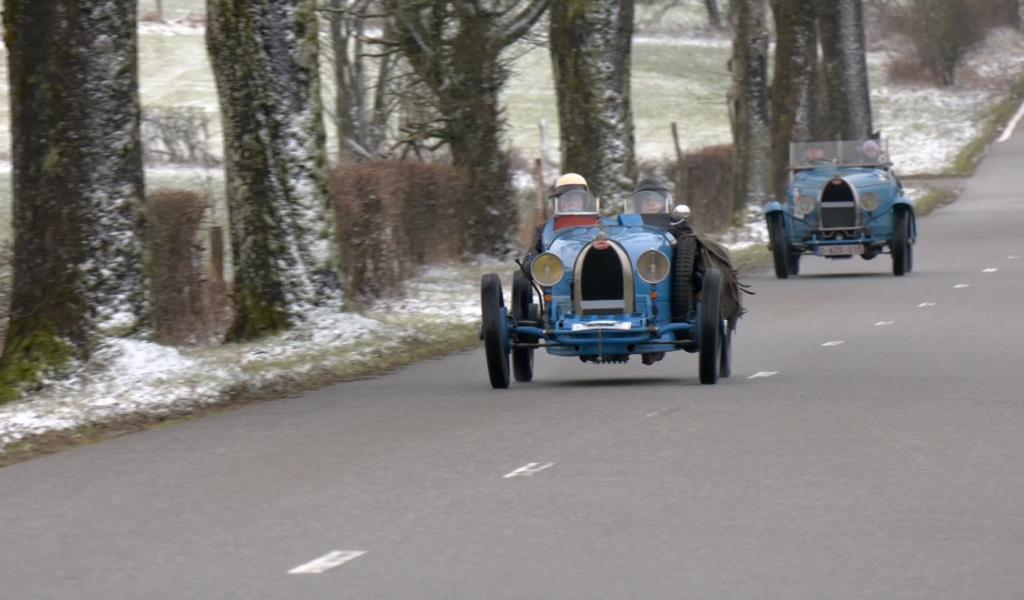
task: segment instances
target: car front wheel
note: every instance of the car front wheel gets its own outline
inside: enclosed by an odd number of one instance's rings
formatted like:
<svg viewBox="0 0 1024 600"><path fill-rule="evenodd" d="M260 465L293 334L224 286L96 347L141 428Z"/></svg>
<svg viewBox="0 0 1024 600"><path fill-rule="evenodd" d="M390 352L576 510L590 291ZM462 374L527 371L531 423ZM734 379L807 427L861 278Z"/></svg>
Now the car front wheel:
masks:
<svg viewBox="0 0 1024 600"><path fill-rule="evenodd" d="M481 303L483 326L483 335L488 373L491 385L496 389L508 388L510 383L507 318L503 298L500 280L496 274L487 274L482 277L481 284Z"/></svg>
<svg viewBox="0 0 1024 600"><path fill-rule="evenodd" d="M699 329L699 375L701 384L714 384L718 381L721 356L721 346L722 342L721 329L722 320L721 307L722 273L716 268L709 268L705 273L700 310Z"/></svg>
<svg viewBox="0 0 1024 600"><path fill-rule="evenodd" d="M773 212L767 216L768 229L775 272L778 279L786 279L791 274L790 267L788 242L784 222L784 218L782 212Z"/></svg>
<svg viewBox="0 0 1024 600"><path fill-rule="evenodd" d="M912 249L910 243L910 213L905 209L896 209L893 218L893 236L890 244L892 260L892 268L894 276L902 276L912 270Z"/></svg>

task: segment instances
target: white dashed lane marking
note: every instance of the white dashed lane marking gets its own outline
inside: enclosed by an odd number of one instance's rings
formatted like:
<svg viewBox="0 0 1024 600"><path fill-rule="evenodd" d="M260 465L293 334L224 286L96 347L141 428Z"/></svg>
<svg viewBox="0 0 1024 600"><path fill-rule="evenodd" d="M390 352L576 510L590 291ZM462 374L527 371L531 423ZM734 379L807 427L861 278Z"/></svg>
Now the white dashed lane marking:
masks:
<svg viewBox="0 0 1024 600"><path fill-rule="evenodd" d="M918 308L923 308L935 306L937 304L934 302L923 302L917 305Z"/></svg>
<svg viewBox="0 0 1024 600"><path fill-rule="evenodd" d="M991 268L986 268L981 272L986 273L993 273L998 271L1000 269L996 268L993 268L989 267Z"/></svg>
<svg viewBox="0 0 1024 600"><path fill-rule="evenodd" d="M553 466L556 463L544 463L544 464L533 462L504 475L503 478L524 477L528 477Z"/></svg>
<svg viewBox="0 0 1024 600"><path fill-rule="evenodd" d="M681 410L678 408L674 408L670 409L665 409L661 410L653 411L645 415L646 418L649 418L657 416L668 416L676 413Z"/></svg>
<svg viewBox="0 0 1024 600"><path fill-rule="evenodd" d="M753 374L746 379L764 378L771 377L778 374L778 372L770 371L762 371Z"/></svg>
<svg viewBox="0 0 1024 600"><path fill-rule="evenodd" d="M343 551L337 550L329 553L314 560L294 568L287 572L290 574L320 574L339 566L347 562L366 554L366 551Z"/></svg>
<svg viewBox="0 0 1024 600"><path fill-rule="evenodd" d="M955 285L954 284L954 289L962 289L970 287L970 284L964 283L960 283Z"/></svg>
<svg viewBox="0 0 1024 600"><path fill-rule="evenodd" d="M1009 140L1018 124L1024 116L1024 104L1023 102L1013 117L998 140L996 141L1003 142Z"/></svg>
<svg viewBox="0 0 1024 600"><path fill-rule="evenodd" d="M889 326L893 325L896 321L879 321L874 324L874 326L879 327Z"/></svg>
<svg viewBox="0 0 1024 600"><path fill-rule="evenodd" d="M1010 255L1009 257L1008 255L1008 260L1016 260L1020 258L1020 255Z"/></svg>
<svg viewBox="0 0 1024 600"><path fill-rule="evenodd" d="M822 346L827 347L839 346L840 345L845 343L844 341L838 340L834 340L823 343Z"/></svg>

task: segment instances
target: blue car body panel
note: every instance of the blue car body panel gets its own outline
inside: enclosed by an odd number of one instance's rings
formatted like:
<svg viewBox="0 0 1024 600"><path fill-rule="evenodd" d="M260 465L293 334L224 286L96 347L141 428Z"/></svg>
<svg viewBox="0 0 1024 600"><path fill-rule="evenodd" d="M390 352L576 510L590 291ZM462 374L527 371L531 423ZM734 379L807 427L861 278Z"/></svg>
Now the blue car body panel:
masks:
<svg viewBox="0 0 1024 600"><path fill-rule="evenodd" d="M601 357L663 352L683 349L696 350L676 342L695 338L699 316L692 322L672 322L673 259L677 240L667 228L646 224L640 215L624 214L617 217L605 217L593 226L576 226L555 230L553 220L546 223L541 236L543 250L559 257L566 270L560 281L541 290L549 299L545 306L544 327L515 325L512 330L518 334L539 337L548 353L561 356ZM621 308L604 312L599 308L590 311L582 310L581 283L585 269L595 268L586 259L591 253L619 257L617 263L608 259L602 262L604 271L594 276L615 281L622 280ZM638 259L650 249L660 252L668 259L669 275L653 285L638 276ZM597 250L594 242L607 244L607 250ZM621 273L614 268L616 263L621 267ZM619 304L620 298L607 301Z"/></svg>
<svg viewBox="0 0 1024 600"><path fill-rule="evenodd" d="M912 201L904 192L898 180L888 169L867 167L824 166L795 171L787 188L785 202L771 201L764 205L763 210L766 215L783 213L787 240L791 250L799 253L822 254L825 247L855 244L863 245L866 254L886 253L893 236L893 215L896 210L907 210L911 216L910 241L916 240L916 227ZM852 206L847 213L849 202L841 201L834 204L843 204L841 224L826 222L824 210L841 210L828 208L832 203L829 194L842 192L844 201L848 196L847 189L852 197ZM877 206L869 210L869 194L877 198ZM807 210L809 203L807 199L813 199L813 210Z"/></svg>

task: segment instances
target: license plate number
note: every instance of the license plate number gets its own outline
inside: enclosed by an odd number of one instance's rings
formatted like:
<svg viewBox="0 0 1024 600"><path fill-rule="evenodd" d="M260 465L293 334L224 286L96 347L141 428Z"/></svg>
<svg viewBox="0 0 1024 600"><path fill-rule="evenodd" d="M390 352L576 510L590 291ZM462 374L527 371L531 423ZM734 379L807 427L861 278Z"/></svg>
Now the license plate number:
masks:
<svg viewBox="0 0 1024 600"><path fill-rule="evenodd" d="M864 250L863 245L857 244L844 244L842 245L838 245L820 246L818 249L818 254L822 256L846 256L863 254Z"/></svg>
<svg viewBox="0 0 1024 600"><path fill-rule="evenodd" d="M619 330L631 330L631 323L627 322L607 321L593 321L595 322L577 323L572 325L572 331L583 331L604 329Z"/></svg>

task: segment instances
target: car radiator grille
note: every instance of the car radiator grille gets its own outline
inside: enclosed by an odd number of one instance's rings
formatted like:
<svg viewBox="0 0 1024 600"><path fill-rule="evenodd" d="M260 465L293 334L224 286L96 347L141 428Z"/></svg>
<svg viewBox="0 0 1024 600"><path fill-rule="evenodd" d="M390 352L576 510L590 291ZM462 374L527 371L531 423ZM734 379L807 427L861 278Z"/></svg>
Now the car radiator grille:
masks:
<svg viewBox="0 0 1024 600"><path fill-rule="evenodd" d="M821 205L821 227L825 229L848 228L857 227L857 207L853 191L845 181L837 180L827 184L822 194Z"/></svg>
<svg viewBox="0 0 1024 600"><path fill-rule="evenodd" d="M591 249L584 258L582 266L580 308L583 315L593 315L624 314L626 306L624 292L624 280L621 263L616 253L610 250L600 251Z"/></svg>

